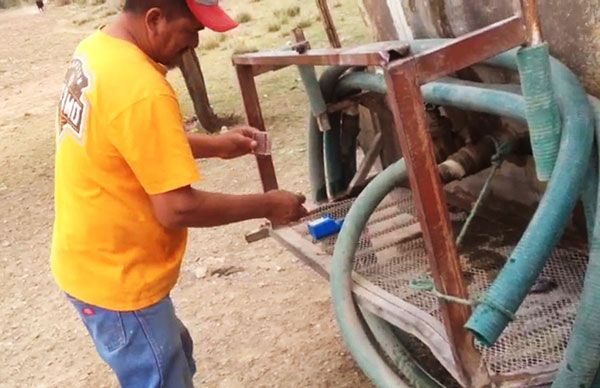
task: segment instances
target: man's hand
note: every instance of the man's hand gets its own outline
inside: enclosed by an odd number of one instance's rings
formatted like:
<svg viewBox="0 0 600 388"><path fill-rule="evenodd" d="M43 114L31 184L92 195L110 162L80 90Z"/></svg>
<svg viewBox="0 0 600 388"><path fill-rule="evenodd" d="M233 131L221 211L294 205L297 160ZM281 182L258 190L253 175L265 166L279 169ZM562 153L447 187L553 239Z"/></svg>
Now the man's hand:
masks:
<svg viewBox="0 0 600 388"><path fill-rule="evenodd" d="M218 140L219 156L223 159L231 159L250 154L256 149L257 143L254 137L255 133L260 131L259 130L248 126L238 126L227 132L218 136Z"/></svg>
<svg viewBox="0 0 600 388"><path fill-rule="evenodd" d="M274 226L282 226L294 222L307 215L307 211L303 205L307 199L302 195L284 191L272 191L265 194L270 197L269 202L271 205L267 217Z"/></svg>

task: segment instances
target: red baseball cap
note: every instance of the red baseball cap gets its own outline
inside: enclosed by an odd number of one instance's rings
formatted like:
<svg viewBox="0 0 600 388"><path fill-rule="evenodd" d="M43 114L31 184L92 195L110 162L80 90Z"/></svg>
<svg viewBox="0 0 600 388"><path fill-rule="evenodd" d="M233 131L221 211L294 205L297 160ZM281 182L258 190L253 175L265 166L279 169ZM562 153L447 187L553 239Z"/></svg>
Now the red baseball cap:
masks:
<svg viewBox="0 0 600 388"><path fill-rule="evenodd" d="M218 32L226 32L238 26L238 23L231 18L218 4L220 0L186 0L189 8L199 22L209 29Z"/></svg>

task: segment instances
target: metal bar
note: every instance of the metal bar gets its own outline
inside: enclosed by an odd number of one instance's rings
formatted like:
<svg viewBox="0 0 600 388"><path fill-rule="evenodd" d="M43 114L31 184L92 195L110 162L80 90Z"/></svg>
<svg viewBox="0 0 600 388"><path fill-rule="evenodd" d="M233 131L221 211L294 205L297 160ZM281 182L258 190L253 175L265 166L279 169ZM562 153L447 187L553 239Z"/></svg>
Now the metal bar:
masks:
<svg viewBox="0 0 600 388"><path fill-rule="evenodd" d="M457 250L455 245L444 194L436 163L432 141L428 129L423 97L421 93L416 59L409 59L386 68L386 81L388 85L388 98L390 107L394 116L395 127L408 169L413 197L431 264L431 269L436 287L441 293L460 298L468 298L468 293L464 283ZM452 344L455 356L465 370L467 376L477 381L473 386L482 386L480 382L489 378L482 366L480 355L474 346L473 337L463 327L470 315L470 307L462 305L447 303L440 300L441 309L449 339Z"/></svg>
<svg viewBox="0 0 600 388"><path fill-rule="evenodd" d="M317 0L317 5L320 11L322 19L328 39L330 43L333 48L340 48L341 46L340 40L336 29L334 24L333 19L326 0Z"/></svg>
<svg viewBox="0 0 600 388"><path fill-rule="evenodd" d="M274 72L288 67L292 65L284 65L280 66L270 65L268 66L253 66L253 74L255 77L269 72Z"/></svg>
<svg viewBox="0 0 600 388"><path fill-rule="evenodd" d="M543 41L543 36L540 25L538 9L537 0L521 0L522 12L526 27L527 33L527 37L528 45L533 46L541 44Z"/></svg>
<svg viewBox="0 0 600 388"><path fill-rule="evenodd" d="M519 16L515 16L458 38L446 44L421 54L417 58L418 80L423 84L473 65L509 49L516 47L526 42L526 33L523 23L523 19Z"/></svg>
<svg viewBox="0 0 600 388"><path fill-rule="evenodd" d="M356 188L364 183L369 173L380 155L383 146L382 141L382 133L378 132L373 141L373 145L371 147L367 152L363 160L362 164L350 183L345 193L345 196L350 196L351 192L352 194Z"/></svg>
<svg viewBox="0 0 600 388"><path fill-rule="evenodd" d="M248 124L262 131L266 131L258 96L252 68L251 66L236 66L236 70L243 100ZM278 189L278 185L272 157L269 155L256 155L256 158L263 187L264 192Z"/></svg>
<svg viewBox="0 0 600 388"><path fill-rule="evenodd" d="M346 66L385 66L392 60L406 56L409 52L409 45L403 42L379 42L353 48L329 49L314 49L302 54L291 50L254 53L234 56L232 60L235 65L272 66L305 65L320 66L330 66L335 65Z"/></svg>

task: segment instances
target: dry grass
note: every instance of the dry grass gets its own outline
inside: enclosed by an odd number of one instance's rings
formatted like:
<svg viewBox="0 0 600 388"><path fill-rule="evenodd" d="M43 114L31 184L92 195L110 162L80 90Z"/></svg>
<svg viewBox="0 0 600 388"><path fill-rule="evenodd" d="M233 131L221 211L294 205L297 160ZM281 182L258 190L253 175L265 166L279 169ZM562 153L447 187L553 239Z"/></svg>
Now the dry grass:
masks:
<svg viewBox="0 0 600 388"><path fill-rule="evenodd" d="M247 12L242 12L238 14L237 14L235 18L236 21L241 24L245 23L250 22L253 18L251 14Z"/></svg>
<svg viewBox="0 0 600 388"><path fill-rule="evenodd" d="M224 34L216 34L208 35L202 36L200 44L198 48L201 52L210 51L219 48L223 42L227 40L228 35Z"/></svg>
<svg viewBox="0 0 600 388"><path fill-rule="evenodd" d="M254 46L250 46L246 41L240 41L234 46L232 54L237 55L258 52L259 50L258 48Z"/></svg>
<svg viewBox="0 0 600 388"><path fill-rule="evenodd" d="M301 14L301 8L298 6L291 6L289 7L276 9L273 13L278 19L287 18L293 18Z"/></svg>
<svg viewBox="0 0 600 388"><path fill-rule="evenodd" d="M269 24L268 29L267 27L268 32L276 32L280 30L281 30L281 24L279 23L271 23L273 24Z"/></svg>
<svg viewBox="0 0 600 388"><path fill-rule="evenodd" d="M309 19L303 19L297 23L297 27L304 29L308 28L313 25L313 20Z"/></svg>

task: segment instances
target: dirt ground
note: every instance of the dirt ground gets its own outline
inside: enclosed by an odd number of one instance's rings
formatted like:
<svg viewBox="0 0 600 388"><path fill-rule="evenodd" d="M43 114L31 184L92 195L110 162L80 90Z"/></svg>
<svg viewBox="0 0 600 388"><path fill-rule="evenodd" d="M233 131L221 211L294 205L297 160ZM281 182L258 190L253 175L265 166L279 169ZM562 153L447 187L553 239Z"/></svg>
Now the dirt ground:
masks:
<svg viewBox="0 0 600 388"><path fill-rule="evenodd" d="M66 65L76 45L91 29L73 22L79 11L72 7L51 8L41 16L32 7L0 12L0 150L0 387L117 387L116 380L96 354L82 324L51 278L48 261L53 215L53 165L55 108ZM195 384L210 387L266 386L271 387L353 387L370 385L345 350L335 324L327 283L269 239L248 247L241 236L258 225L257 221L227 227L193 231L179 284L172 293L179 315L189 328L196 343L195 355L199 366ZM302 122L277 122L277 115L268 115L267 120L275 129L276 159L284 186L292 190L305 190L307 186ZM249 158L233 162L200 162L204 181L199 184L203 189L242 193L259 190L254 162ZM210 271L225 266L240 266L241 272L225 277L210 276Z"/></svg>

